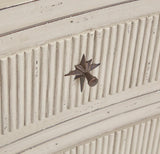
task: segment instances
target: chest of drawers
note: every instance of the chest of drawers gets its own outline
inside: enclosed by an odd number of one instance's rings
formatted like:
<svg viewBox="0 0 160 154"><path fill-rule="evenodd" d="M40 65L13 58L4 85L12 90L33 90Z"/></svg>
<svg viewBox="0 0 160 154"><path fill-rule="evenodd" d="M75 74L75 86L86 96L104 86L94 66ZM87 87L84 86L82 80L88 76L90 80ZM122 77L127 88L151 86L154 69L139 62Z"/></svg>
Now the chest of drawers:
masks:
<svg viewBox="0 0 160 154"><path fill-rule="evenodd" d="M61 1L42 0L38 1L29 1L19 4L19 3L0 5L0 101L0 153L13 154L17 153L38 154L48 154L52 153L59 154L160 154L160 149L160 54L160 2L156 0L138 0L140 1L128 0L124 1L106 0L99 1L95 0L77 1L69 0ZM75 67L80 61L83 54L85 55L87 60L92 59L94 63L100 63L102 64L90 73L98 78L98 84L93 87L89 87L85 79L83 92L80 91L80 80L74 80L74 76L68 77L63 76Z"/></svg>

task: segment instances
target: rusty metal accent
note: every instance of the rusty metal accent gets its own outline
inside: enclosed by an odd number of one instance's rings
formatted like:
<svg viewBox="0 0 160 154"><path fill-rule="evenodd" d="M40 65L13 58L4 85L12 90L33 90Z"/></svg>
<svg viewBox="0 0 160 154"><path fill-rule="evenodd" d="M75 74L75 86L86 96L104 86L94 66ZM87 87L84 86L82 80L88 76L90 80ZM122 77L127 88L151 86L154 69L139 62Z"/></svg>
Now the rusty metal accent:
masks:
<svg viewBox="0 0 160 154"><path fill-rule="evenodd" d="M75 70L71 71L67 74L65 74L65 76L76 75L75 78L76 79L80 79L81 91L81 92L83 91L85 78L87 79L88 83L89 86L91 87L95 86L98 82L98 79L94 76L90 74L90 70L91 71L100 65L100 63L97 64L93 63L91 65L92 60L93 59L91 59L87 61L86 60L84 53L80 62L80 64L76 65L75 66Z"/></svg>

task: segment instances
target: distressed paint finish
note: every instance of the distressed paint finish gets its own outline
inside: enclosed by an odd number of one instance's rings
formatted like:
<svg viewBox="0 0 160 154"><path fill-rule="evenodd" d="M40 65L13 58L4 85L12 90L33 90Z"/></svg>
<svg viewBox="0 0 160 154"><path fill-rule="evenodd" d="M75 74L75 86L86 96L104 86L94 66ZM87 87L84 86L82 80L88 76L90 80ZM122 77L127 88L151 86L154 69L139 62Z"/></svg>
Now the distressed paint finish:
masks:
<svg viewBox="0 0 160 154"><path fill-rule="evenodd" d="M138 123L137 125L133 125L129 126L126 128L120 129L111 133L108 133L94 138L79 144L61 151L53 154L72 154L72 149L76 149L74 154L79 154L79 150L77 149L81 149L82 153L85 154L132 154L130 153L136 154L134 153L141 154L144 149L147 153L152 154L159 154L159 147L160 141L159 143L158 137L160 140L160 129L158 129L160 124L160 117L158 117L151 120L147 120L144 122ZM146 140L142 139L144 136L145 138L144 134L145 132L145 135L150 137ZM93 143L96 145L93 152ZM149 126L152 130L148 131L147 130ZM146 141L148 146L144 146ZM155 139L153 142L153 137L155 137Z"/></svg>
<svg viewBox="0 0 160 154"><path fill-rule="evenodd" d="M1 21L4 24L0 24L0 35L7 35L7 33L13 33L13 31L20 30L31 27L35 25L42 25L47 23L48 22L52 22L57 19L60 20L67 17L74 16L78 14L82 14L84 13L93 11L98 9L112 7L118 5L125 4L136 1L137 0L119 0L117 3L117 0L101 0L101 3L97 0L78 1L70 0L54 0L56 1L50 0L46 0L45 3L43 1L39 0L1 0L0 3L0 10L3 9L2 12L4 13L0 13L0 17ZM24 3L28 3L25 6ZM4 9L8 7L11 7L7 9ZM16 19L22 19L20 20L14 20ZM12 23L12 26L9 24ZM24 17L25 15L25 19L23 19Z"/></svg>
<svg viewBox="0 0 160 154"><path fill-rule="evenodd" d="M98 134L112 131L111 134L112 134L108 139L110 146L108 150L113 151L112 147L116 139L116 138L113 134L113 130L121 130L121 127L126 126L125 128L132 126L128 134L126 133L126 129L124 129L121 135L122 141L120 145L116 147L120 147L123 154L124 149L128 154L131 148L134 153L135 150L140 148L135 148L138 140L140 144L138 145L142 145L144 154L148 143L148 138L151 137L151 141L150 145L152 145L153 137L157 138L152 134L158 129L158 125L155 130L155 124L158 124L153 120L153 126L151 129L151 119L157 119L154 117L159 117L159 110L160 104L159 100L160 98L159 91L155 91L147 94L132 98L124 100L119 102L114 100L117 99L124 98L125 95L119 95L116 99L116 95L112 96L112 98L103 99L102 102L107 102L103 108L102 106L97 110L89 111L86 115L76 117L61 123L57 125L53 124L42 130L33 132L36 129L30 125L27 129L23 129L22 131L18 131L18 134L13 132L12 131L12 135L8 134L1 136L1 142L0 153L8 153L11 151L14 153L45 153L56 152L63 149L82 142L91 138L95 138L95 136L100 136ZM141 126L138 125L139 121L142 121L142 119L149 119L147 122L144 138L143 145L140 139L143 135L137 135L137 131L142 132ZM97 109L96 103L92 102L88 106L84 106L76 110L82 112L88 108L93 108ZM96 149L97 145L99 147L98 150L101 151L101 144L97 143L93 142L92 149L93 154ZM15 138L19 135L23 135L26 134L27 137ZM127 149L124 148L125 142L129 142L129 146L127 146ZM108 103L115 101L116 103L108 106ZM41 127L37 122L36 128ZM151 136L148 134L152 128ZM26 133L32 133L32 135L27 135ZM133 144L132 149L131 146L131 141ZM59 119L58 115L55 120ZM133 133L135 137L132 138ZM47 125L46 121L44 125ZM159 134L158 130L156 134ZM72 137L75 140L71 140ZM98 141L101 143L101 139ZM133 96L133 91L131 93ZM128 139L126 140L126 136ZM80 151L82 150L80 147ZM51 122L54 123L54 121Z"/></svg>
<svg viewBox="0 0 160 154"><path fill-rule="evenodd" d="M2 89L1 94L1 105L2 109L1 128L1 134L5 134L24 127L25 126L38 121L44 120L49 117L58 115L67 110L71 110L75 108L96 100L124 91L124 92L135 87L145 85L159 81L160 75L160 71L159 44L160 39L159 26L159 14L146 17L142 17L138 19L129 21L123 23L105 27L64 38L65 39L56 40L43 45L20 52L9 56L1 57L0 60L0 67L1 85ZM73 77L69 78L64 77L64 75L74 68L74 65L78 64L83 54L85 54L88 59L93 59L94 63L101 62L100 66L91 73L99 78L98 85L89 89L85 84L83 93L80 92L79 82L74 81Z"/></svg>
<svg viewBox="0 0 160 154"><path fill-rule="evenodd" d="M0 153L51 153L62 150L60 154L152 154L159 154L160 150L159 146L160 142L160 120L159 116L155 117L159 112L159 104L160 97L159 92L160 84L160 31L159 2L155 0L142 0L138 1L134 0L120 0L117 4L117 0L89 0L85 1L63 0L41 0L36 2L1 10L0 17L1 21L0 28L0 135ZM92 59L96 63L101 63L100 67L92 72L99 80L97 86L91 88L85 83L83 94L80 91L79 81L74 81L73 77L65 78L64 74L73 69L75 64L79 64L82 54L85 54L87 59ZM3 0L0 3L0 9L2 5Z"/></svg>

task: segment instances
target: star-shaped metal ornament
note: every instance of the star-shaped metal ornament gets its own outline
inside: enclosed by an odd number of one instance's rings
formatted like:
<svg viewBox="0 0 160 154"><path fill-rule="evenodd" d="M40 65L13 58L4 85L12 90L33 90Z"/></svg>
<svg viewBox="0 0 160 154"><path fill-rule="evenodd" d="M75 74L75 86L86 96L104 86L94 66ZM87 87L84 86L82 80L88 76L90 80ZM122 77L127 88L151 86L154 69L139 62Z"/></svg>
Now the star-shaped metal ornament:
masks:
<svg viewBox="0 0 160 154"><path fill-rule="evenodd" d="M80 64L76 65L75 66L75 70L71 71L67 74L64 75L66 76L75 75L75 79L80 79L81 91L81 93L84 87L84 82L86 77L87 78L88 84L88 85L92 87L96 85L98 83L98 79L94 76L90 74L90 70L91 71L100 65L100 63L97 64L93 63L91 65L92 60L93 59L91 59L87 61L86 60L85 55L83 54Z"/></svg>

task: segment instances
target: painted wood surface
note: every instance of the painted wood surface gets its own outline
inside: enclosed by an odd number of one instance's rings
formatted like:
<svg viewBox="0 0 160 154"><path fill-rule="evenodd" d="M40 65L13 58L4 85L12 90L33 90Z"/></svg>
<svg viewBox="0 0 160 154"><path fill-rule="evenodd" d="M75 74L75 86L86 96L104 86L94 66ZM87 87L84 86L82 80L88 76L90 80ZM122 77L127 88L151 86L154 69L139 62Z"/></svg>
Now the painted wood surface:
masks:
<svg viewBox="0 0 160 154"><path fill-rule="evenodd" d="M0 27L0 97L0 133L0 153L30 153L55 153L65 148L66 153L75 153L75 146L72 151L71 146L85 141L103 133L113 132L109 136L109 153L117 153L119 148L121 152L130 151L134 154L142 152L145 153L147 148L148 154L159 152L157 146L159 138L152 133L158 128L159 119L154 120L155 115L160 115L160 97L159 93L160 85L160 27L159 29L160 22L159 18L160 7L159 2L155 0L127 1L122 1L116 4L114 0L108 1L99 1L95 0L92 4L88 1L82 1L78 3L74 1L73 6L79 4L79 8L68 6L73 0L68 0L67 6L59 1L48 1L39 1L0 11L0 16L2 20ZM73 69L75 64L78 64L82 54L86 54L88 60L92 57L95 63L101 62L100 67L91 73L99 78L98 86L90 88L86 85L83 93L80 92L79 82L73 80L73 77L64 77L64 74ZM147 127L143 122L133 126L131 124L145 119L151 118L150 126L152 131L146 133L150 138L149 143L146 138L142 145L142 135L136 135L142 133L144 128ZM129 127L133 129L132 147L127 149L126 145L120 143L127 135ZM89 153L89 148L90 142L77 146L78 153ZM96 150L101 153L102 138L94 140L94 147L96 142ZM123 130L119 129L123 126L128 126ZM31 9L28 14L26 14L26 9ZM139 137L139 145L135 144ZM23 16L25 20L18 20ZM51 5L56 5L50 10ZM86 4L90 3L89 8ZM18 11L22 11L21 15ZM116 147L113 151L112 147ZM153 142L156 142L153 147Z"/></svg>
<svg viewBox="0 0 160 154"><path fill-rule="evenodd" d="M42 121L51 116L59 115L65 111L87 104L89 102L97 100L118 93L125 92L132 88L159 82L160 78L159 72L154 71L160 69L159 62L160 58L158 52L160 52L159 47L160 38L159 19L159 14L155 14L147 17L142 17L138 19L90 31L68 37L45 44L39 47L35 47L9 56L6 56L0 59L1 95L1 104L2 108L1 115L1 134L5 134L24 127L38 121ZM88 59L92 59L96 63L101 63L100 67L92 72L99 80L98 85L92 88L89 87L85 81L84 92L81 93L80 88L79 81L75 81L73 76L72 78L63 76L71 70L73 70L75 65L78 64L83 54L85 54Z"/></svg>
<svg viewBox="0 0 160 154"><path fill-rule="evenodd" d="M16 52L20 50L35 46L39 46L45 42L46 42L71 35L76 34L78 34L88 30L94 29L108 25L110 25L128 20L131 20L139 18L141 16L152 14L159 11L160 9L160 4L159 6L160 1L155 0L149 1L151 0L142 0L137 2L127 3L122 5L118 5L113 7L97 10L83 14L78 15L74 17L70 17L60 20L53 22L46 23L42 25L34 27L4 36L0 36L0 55L7 55L7 54ZM8 20L9 24L12 28L13 24L9 21ZM4 26L3 22L1 22L2 26ZM5 27L9 27L6 25L5 23ZM16 20L20 20L19 18ZM2 30L3 32L6 30Z"/></svg>
<svg viewBox="0 0 160 154"><path fill-rule="evenodd" d="M153 117L153 119L148 119L144 121L128 126L124 128L121 128L115 131L105 134L102 135L89 140L90 141L83 142L78 145L66 149L60 152L56 153L57 154L93 154L91 153L100 154L136 154L147 154L145 153L152 154L159 154L160 136L160 118L158 115L157 117Z"/></svg>
<svg viewBox="0 0 160 154"><path fill-rule="evenodd" d="M57 152L63 149L83 142L94 137L107 132L112 132L115 130L120 130L120 128L126 125L126 129L131 124L136 125L136 122L149 118L154 118L152 117L159 114L159 109L160 105L159 100L159 91L157 92L145 95L116 104L109 107L94 111L87 114L65 122L55 126L49 128L20 140L14 142L1 148L1 153L8 153L11 151L14 153L53 153ZM145 142L149 140L145 140Z"/></svg>
<svg viewBox="0 0 160 154"><path fill-rule="evenodd" d="M7 8L18 6L18 5L27 4L25 3L36 1L34 0L1 0L0 3L0 10L5 9L9 9Z"/></svg>
<svg viewBox="0 0 160 154"><path fill-rule="evenodd" d="M6 35L7 33L11 33L15 31L23 30L30 27L34 27L40 25L51 22L66 18L67 17L75 16L84 13L90 12L98 9L99 10L102 8L109 7L113 7L113 6L122 4L129 3L136 0L118 0L120 1L114 0L104 0L98 1L100 0L82 0L78 1L70 0L41 0L35 1L37 0L31 0L34 2L30 3L27 3L23 5L20 5L16 7L12 7L8 9L2 10L0 12L0 17L1 21L0 28L0 35ZM0 6L5 3L6 5L10 2L12 5L15 1L15 3L19 1L20 3L20 0L1 0L0 2ZM24 1L32 1L30 0L21 0L21 4Z"/></svg>

